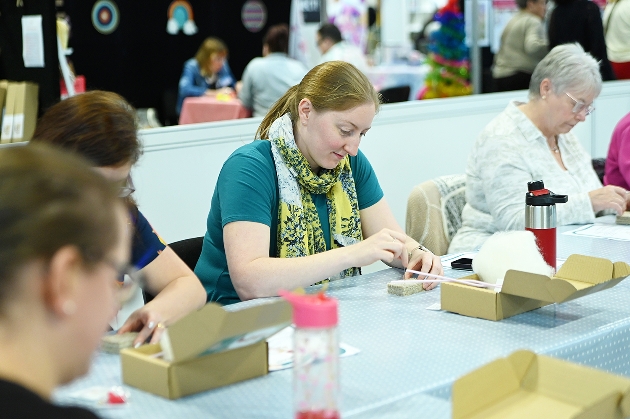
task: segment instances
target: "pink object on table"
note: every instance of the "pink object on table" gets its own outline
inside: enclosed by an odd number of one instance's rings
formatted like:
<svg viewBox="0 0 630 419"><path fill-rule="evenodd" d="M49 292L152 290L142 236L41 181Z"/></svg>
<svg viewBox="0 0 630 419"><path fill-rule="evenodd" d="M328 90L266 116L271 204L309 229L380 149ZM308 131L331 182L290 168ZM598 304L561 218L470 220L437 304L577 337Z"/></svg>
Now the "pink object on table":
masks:
<svg viewBox="0 0 630 419"><path fill-rule="evenodd" d="M203 97L187 97L183 102L179 120L179 124L186 124L217 121L235 119L250 117L251 113L248 109L244 107L239 99L235 98L226 101L215 98L202 96Z"/></svg>
<svg viewBox="0 0 630 419"><path fill-rule="evenodd" d="M630 113L628 113L618 122L613 131L612 138L610 143L605 166L604 185L614 185L622 187L626 189L630 188Z"/></svg>

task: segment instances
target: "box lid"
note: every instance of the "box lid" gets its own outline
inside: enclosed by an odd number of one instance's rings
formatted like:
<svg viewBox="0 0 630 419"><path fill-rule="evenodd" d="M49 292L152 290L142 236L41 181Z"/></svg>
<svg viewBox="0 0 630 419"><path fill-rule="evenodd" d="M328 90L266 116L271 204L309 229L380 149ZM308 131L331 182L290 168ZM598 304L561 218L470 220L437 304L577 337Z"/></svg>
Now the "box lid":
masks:
<svg viewBox="0 0 630 419"><path fill-rule="evenodd" d="M279 299L275 301L234 311L227 311L217 303L208 303L201 309L190 314L166 328L161 337L160 344L164 353L164 359L170 362L179 362L188 360L201 355L233 349L253 344L267 338L291 323L292 312L290 304L283 300Z"/></svg>
<svg viewBox="0 0 630 419"><path fill-rule="evenodd" d="M546 356L538 355L530 351L516 351L507 357L495 360L460 378L453 384L452 395L452 419L493 418L509 417L514 418L548 417L553 418L610 418L627 417L630 398L630 379Z"/></svg>
<svg viewBox="0 0 630 419"><path fill-rule="evenodd" d="M507 270L500 293L515 295L552 303L558 303L581 297L614 286L630 274L630 265L623 262L614 263L606 259L574 254L567 259L554 277L513 270Z"/></svg>

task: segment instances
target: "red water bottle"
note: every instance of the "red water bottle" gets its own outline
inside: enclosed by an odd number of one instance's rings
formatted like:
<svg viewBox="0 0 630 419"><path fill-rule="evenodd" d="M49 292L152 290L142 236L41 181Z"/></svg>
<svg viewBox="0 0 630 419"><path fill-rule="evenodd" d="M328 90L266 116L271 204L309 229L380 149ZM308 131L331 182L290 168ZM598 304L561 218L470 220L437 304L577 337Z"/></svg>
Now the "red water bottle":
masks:
<svg viewBox="0 0 630 419"><path fill-rule="evenodd" d="M533 232L536 237L537 244L546 263L550 266L556 269L556 203L566 203L568 199L567 195L558 195L544 188L544 184L542 180L537 181L528 182L528 192L526 196L525 225L525 229Z"/></svg>

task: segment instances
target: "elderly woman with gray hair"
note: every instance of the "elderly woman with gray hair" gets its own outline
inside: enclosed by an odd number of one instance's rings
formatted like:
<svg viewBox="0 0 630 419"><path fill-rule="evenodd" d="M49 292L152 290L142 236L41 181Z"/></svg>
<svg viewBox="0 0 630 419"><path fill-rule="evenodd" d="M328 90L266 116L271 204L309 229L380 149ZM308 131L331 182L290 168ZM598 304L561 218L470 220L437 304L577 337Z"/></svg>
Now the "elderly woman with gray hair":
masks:
<svg viewBox="0 0 630 419"><path fill-rule="evenodd" d="M507 24L502 33L500 48L495 57L492 73L496 91L505 91L527 89L534 69L538 63L546 54L548 50L548 43L543 22L546 10L546 0L515 0L520 10Z"/></svg>
<svg viewBox="0 0 630 419"><path fill-rule="evenodd" d="M628 204L626 189L614 186L603 187L592 167L591 157L581 145L577 137L571 132L572 128L594 111L593 102L601 91L602 83L598 62L578 44L565 44L553 48L534 70L529 89L529 102L512 101L503 112L493 119L480 134L468 159L466 194L467 203L462 212L462 225L450 244L449 253L474 250L496 231L524 229L525 194L528 182L543 179L545 187L556 193L569 195L568 202L557 206L557 225L577 224L593 222L597 213L606 209L621 214Z"/></svg>

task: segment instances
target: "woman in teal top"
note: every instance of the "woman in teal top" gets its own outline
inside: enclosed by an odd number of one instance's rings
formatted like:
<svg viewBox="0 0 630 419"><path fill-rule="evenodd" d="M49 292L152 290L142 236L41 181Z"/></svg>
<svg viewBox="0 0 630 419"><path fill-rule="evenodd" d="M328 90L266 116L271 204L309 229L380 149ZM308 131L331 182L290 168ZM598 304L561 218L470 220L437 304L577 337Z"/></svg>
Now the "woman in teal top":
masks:
<svg viewBox="0 0 630 419"><path fill-rule="evenodd" d="M380 260L396 267L409 267L426 272L442 274L441 260L405 234L394 218L368 160L358 149L361 138L367 133L380 104L379 96L367 78L350 63L332 61L317 66L275 103L261 123L256 136L267 141L255 141L236 150L224 164L215 187L201 256L195 270L207 291L209 300L227 304L249 299L277 295L279 290L308 286L321 281L360 274L360 268Z"/></svg>

